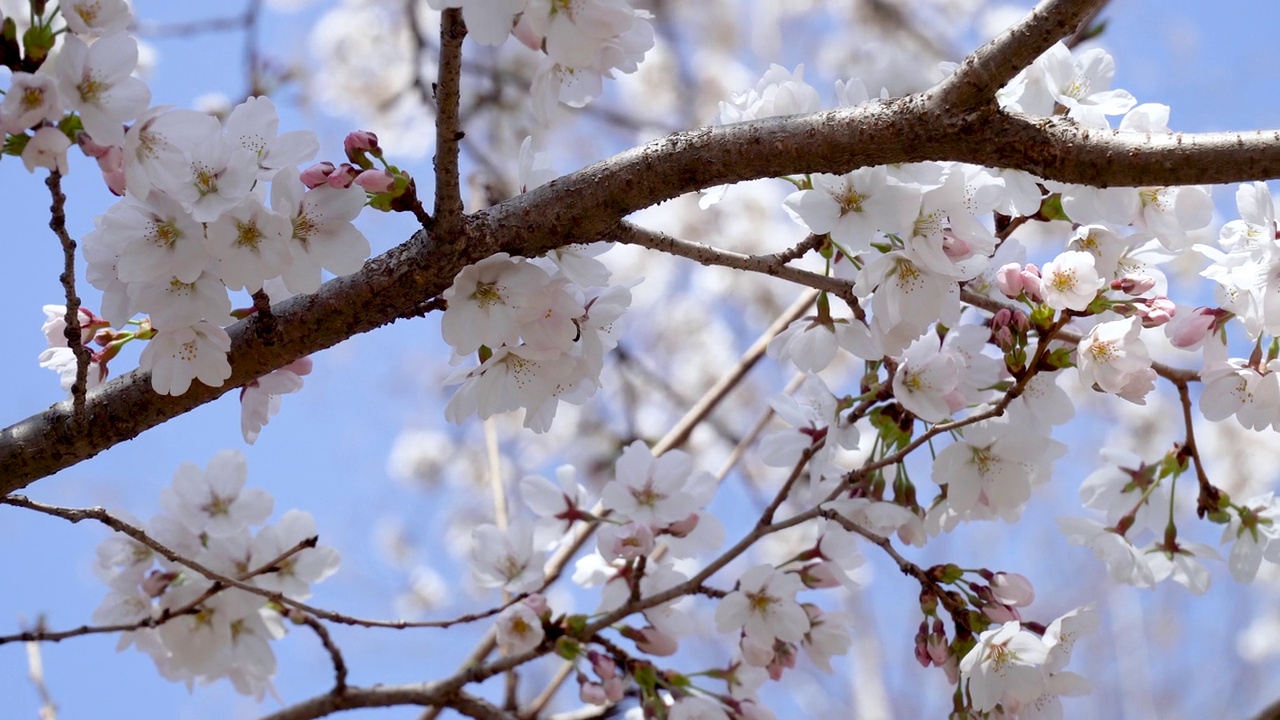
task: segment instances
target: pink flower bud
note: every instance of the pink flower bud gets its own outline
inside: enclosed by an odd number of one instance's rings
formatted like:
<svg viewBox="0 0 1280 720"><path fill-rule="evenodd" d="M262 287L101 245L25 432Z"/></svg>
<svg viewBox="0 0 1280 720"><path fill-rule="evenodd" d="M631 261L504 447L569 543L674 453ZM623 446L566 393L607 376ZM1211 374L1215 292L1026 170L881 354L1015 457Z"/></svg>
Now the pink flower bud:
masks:
<svg viewBox="0 0 1280 720"><path fill-rule="evenodd" d="M350 187L360 170L348 163L343 163L330 174L326 177L326 184L337 189L342 189Z"/></svg>
<svg viewBox="0 0 1280 720"><path fill-rule="evenodd" d="M615 677L617 667L615 661L609 656L593 650L588 652L588 657L592 664L593 670L601 680L606 680Z"/></svg>
<svg viewBox="0 0 1280 720"><path fill-rule="evenodd" d="M1137 314L1143 318L1143 326L1148 328L1161 326L1171 321L1176 312L1176 305L1166 297L1159 296L1136 306Z"/></svg>
<svg viewBox="0 0 1280 720"><path fill-rule="evenodd" d="M1016 298L1023 293L1022 265L1016 263L1009 263L1000 267L996 273L997 286L1006 297Z"/></svg>
<svg viewBox="0 0 1280 720"><path fill-rule="evenodd" d="M1018 609L997 603L996 603L983 606L982 611L992 622L1000 624L1011 621L1022 621Z"/></svg>
<svg viewBox="0 0 1280 720"><path fill-rule="evenodd" d="M631 635L627 635L633 640L640 651L658 657L666 657L674 654L678 649L678 642L676 638L659 630L655 627L649 626L636 631Z"/></svg>
<svg viewBox="0 0 1280 720"><path fill-rule="evenodd" d="M550 609L545 596L539 593L534 593L523 599L522 602L531 609L540 617L548 614ZM304 375L310 372L309 366L306 372L298 373ZM310 358L302 358L306 361Z"/></svg>
<svg viewBox="0 0 1280 720"><path fill-rule="evenodd" d="M604 705L609 702L605 692L604 688L601 684L593 682L580 682L580 698L582 702L595 705ZM585 676L580 676L580 678L585 678Z"/></svg>
<svg viewBox="0 0 1280 720"><path fill-rule="evenodd" d="M302 182L308 189L312 189L326 183L327 179L335 170L335 166L331 163L326 161L315 164L307 168L300 173L300 178Z"/></svg>
<svg viewBox="0 0 1280 720"><path fill-rule="evenodd" d="M930 634L927 639L926 644L926 651L928 656L935 665L939 666L943 666L952 655L950 647L946 640L945 636L940 637L934 634Z"/></svg>
<svg viewBox="0 0 1280 720"><path fill-rule="evenodd" d="M815 589L836 587L840 586L840 582L830 563L824 562L818 562L804 566L798 574L806 587Z"/></svg>
<svg viewBox="0 0 1280 720"><path fill-rule="evenodd" d="M102 174L104 182L110 191L116 196L121 197L125 195L126 191L126 175L123 166L109 171L103 171Z"/></svg>
<svg viewBox="0 0 1280 720"><path fill-rule="evenodd" d="M626 690L626 685L622 677L614 677L604 681L603 686L605 696L608 701L614 703L620 702L625 696Z"/></svg>
<svg viewBox="0 0 1280 720"><path fill-rule="evenodd" d="M362 172L356 176L354 182L367 192L372 193L379 193L386 192L394 186L395 178L388 171L381 169L370 169Z"/></svg>
<svg viewBox="0 0 1280 720"><path fill-rule="evenodd" d="M1039 268L1033 264L1027 264L1021 272L1023 290L1027 297L1036 302L1043 302L1041 276Z"/></svg>
<svg viewBox="0 0 1280 720"><path fill-rule="evenodd" d="M1020 310L1013 312L1012 324L1014 328L1018 330L1021 333L1026 333L1030 328L1030 321L1028 316Z"/></svg>
<svg viewBox="0 0 1280 720"><path fill-rule="evenodd" d="M1005 573L1001 572L995 574L991 581L991 592L994 599L1003 604L1013 606L1028 606L1034 601L1035 597L1034 589L1029 579L1017 573Z"/></svg>
<svg viewBox="0 0 1280 720"><path fill-rule="evenodd" d="M1156 279L1152 276L1140 273L1130 274L1112 281L1110 288L1121 291L1132 296L1139 296L1153 289L1156 284Z"/></svg>
<svg viewBox="0 0 1280 720"><path fill-rule="evenodd" d="M1012 321L1013 316L1012 311L1006 308L1002 308L995 313L992 319L992 327L999 327L1007 325Z"/></svg>
<svg viewBox="0 0 1280 720"><path fill-rule="evenodd" d="M1008 326L1004 326L993 332L993 342L1002 350L1009 350L1013 348L1014 344L1014 338L1012 332Z"/></svg>
<svg viewBox="0 0 1280 720"><path fill-rule="evenodd" d="M1174 346L1183 349L1194 349L1203 344L1205 340L1213 334L1219 311L1203 307L1199 307L1190 312L1176 313L1172 321L1166 325L1165 332Z"/></svg>
<svg viewBox="0 0 1280 720"><path fill-rule="evenodd" d="M382 152L378 145L378 138L373 132L358 130L348 134L344 140L344 150L349 160L353 163L359 164L361 154L366 153L379 157Z"/></svg>
<svg viewBox="0 0 1280 720"><path fill-rule="evenodd" d="M141 584L141 588L147 596L153 598L160 597L171 583L176 579L177 574L173 572L166 572L158 570L153 570Z"/></svg>
<svg viewBox="0 0 1280 720"><path fill-rule="evenodd" d="M666 532L671 535L678 538L684 538L696 528L699 522L699 516L696 512L681 520L673 523L667 527Z"/></svg>
<svg viewBox="0 0 1280 720"><path fill-rule="evenodd" d="M99 159L105 156L112 150L114 146L106 145L100 145L93 141L91 137L88 133L82 132L77 136L77 143L85 155L90 158Z"/></svg>

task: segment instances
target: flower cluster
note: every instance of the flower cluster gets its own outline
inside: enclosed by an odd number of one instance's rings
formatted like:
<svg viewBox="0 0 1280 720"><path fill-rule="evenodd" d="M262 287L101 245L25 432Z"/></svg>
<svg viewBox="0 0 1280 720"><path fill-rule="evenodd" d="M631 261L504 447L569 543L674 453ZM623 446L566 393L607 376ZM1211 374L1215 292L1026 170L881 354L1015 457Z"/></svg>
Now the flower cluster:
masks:
<svg viewBox="0 0 1280 720"><path fill-rule="evenodd" d="M232 110L223 122L205 113L162 106L148 108L151 96L146 84L131 75L138 63L138 44L125 31L133 18L124 0L69 2L38 18L25 37L27 65L38 64L37 72L15 71L0 110L0 126L9 137L5 148L21 155L30 170L39 165L61 173L68 172L66 152L74 139L85 154L96 159L109 189L124 198L95 220L95 229L82 239L90 283L103 292L102 318L81 309L82 345L94 340L104 348L91 354L87 386L94 387L104 380L108 361L131 339L150 340L139 361L158 393L178 395L187 391L195 379L216 388L230 377L228 324L234 321L230 291L258 292L270 285L272 300L318 289L323 268L340 275L358 270L371 251L367 239L350 223L365 205L364 183L330 181L304 186L296 166L313 158L319 145L311 131L279 132L277 110L267 97L251 97ZM304 371L255 381L246 392L244 435L251 443L279 403L279 394L299 389ZM50 331L55 305L45 329L51 345L39 362L59 373L67 390L76 375L76 360L66 341ZM149 316L139 323L131 319L140 312ZM66 33L53 27L59 17Z"/></svg>
<svg viewBox="0 0 1280 720"><path fill-rule="evenodd" d="M174 681L208 683L226 676L241 693L261 698L269 689L276 664L270 642L285 635L282 608L264 595L272 592L295 601L310 597L310 586L335 572L340 558L334 549L316 545L316 524L309 513L291 509L275 523L250 531L268 520L274 503L267 491L244 487L247 477L246 459L237 451L216 453L204 471L190 462L180 466L160 498L164 511L145 526L148 537L194 562L190 565L168 559L133 537L116 533L99 546L95 572L111 590L94 615L94 622L109 624L139 623L139 629L123 633L119 649L134 645L151 656L162 676ZM228 587L192 568L197 564L220 575L262 589L263 595Z"/></svg>
<svg viewBox="0 0 1280 720"><path fill-rule="evenodd" d="M459 369L445 383L461 385L446 408L446 417L455 424L474 414L482 418L520 408L525 409L525 426L541 433L550 427L560 400L581 405L597 391L605 354L617 344L614 324L630 304L630 289L620 286L607 287L610 272L584 248L564 247L542 259L529 260L498 253L462 270L442 297L449 303L441 322L443 336L459 358L477 352L482 363L478 367Z"/></svg>
<svg viewBox="0 0 1280 720"><path fill-rule="evenodd" d="M988 713L1000 708L1006 717L1035 718L1063 717L1059 697L1087 694L1090 685L1083 677L1064 669L1069 660L1076 639L1098 628L1099 621L1092 607L1082 607L1058 618L1039 635L1032 633L1016 620L1010 620L981 633L976 644L959 662L960 676L968 694L970 708L980 713Z"/></svg>
<svg viewBox="0 0 1280 720"><path fill-rule="evenodd" d="M142 354L141 367L151 370L153 388L162 394L184 394L194 378L216 388L231 375L226 355L231 342L223 327L233 321L229 291L245 290L254 294L279 277L272 299L281 300L290 294L314 292L320 285L322 267L338 275L357 271L371 251L366 237L350 223L365 205L365 191L358 185L323 184L307 189L296 166L310 159L319 147L313 134L304 130L278 134L278 116L269 98L250 98L233 110L224 122L195 111L158 108L149 111L125 134L123 168L127 196L95 221L96 229L83 239L90 281L104 293L104 314L115 327L123 327L137 312L147 313L155 336Z"/></svg>
<svg viewBox="0 0 1280 720"><path fill-rule="evenodd" d="M495 46L503 44L512 33L527 47L546 55L537 68L532 89L534 114L544 124L550 124L557 105L563 103L572 107L582 107L602 93L603 78L613 78L614 72L633 73L654 44L654 31L648 21L649 13L634 8L627 0L427 0L432 9L460 8L470 36L481 44Z"/></svg>

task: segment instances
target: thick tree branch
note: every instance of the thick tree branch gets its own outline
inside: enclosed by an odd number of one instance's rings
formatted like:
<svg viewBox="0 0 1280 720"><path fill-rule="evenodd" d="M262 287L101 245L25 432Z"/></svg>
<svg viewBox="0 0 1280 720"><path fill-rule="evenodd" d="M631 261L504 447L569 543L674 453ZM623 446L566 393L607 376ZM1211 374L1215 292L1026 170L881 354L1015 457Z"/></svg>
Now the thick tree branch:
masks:
<svg viewBox="0 0 1280 720"><path fill-rule="evenodd" d="M0 493L8 493L117 444L299 358L418 311L420 304L444 291L461 268L500 250L532 256L566 244L602 240L624 216L681 194L724 183L808 172L843 173L862 166L933 160L952 160L1024 170L1047 179L1104 186L1219 183L1280 177L1280 131L1152 135L1082 129L1068 119L1011 116L991 111L957 124L926 109L922 95L808 115L776 118L672 134L573 173L473 216L453 235L437 231L430 242L423 233L366 264L361 271L329 282L314 295L291 298L274 309L280 330L269 348L257 336L254 317L232 326L232 377L219 389L197 384L179 398L155 395L146 373L133 372L89 394L85 410L91 433L76 432L66 401L0 432Z"/></svg>
<svg viewBox="0 0 1280 720"><path fill-rule="evenodd" d="M938 84L929 94L929 101L939 110L963 111L993 102L997 91L1059 40L1075 34L1081 25L1091 19L1107 0L1043 0L1022 20L970 55L953 74Z"/></svg>
<svg viewBox="0 0 1280 720"><path fill-rule="evenodd" d="M461 9L445 9L441 16L440 47L437 82L434 86L437 115L436 121L435 186L435 219L445 233L454 231L461 222L463 210L458 164L459 142L463 136L459 126L459 113L461 62L461 50L466 31Z"/></svg>

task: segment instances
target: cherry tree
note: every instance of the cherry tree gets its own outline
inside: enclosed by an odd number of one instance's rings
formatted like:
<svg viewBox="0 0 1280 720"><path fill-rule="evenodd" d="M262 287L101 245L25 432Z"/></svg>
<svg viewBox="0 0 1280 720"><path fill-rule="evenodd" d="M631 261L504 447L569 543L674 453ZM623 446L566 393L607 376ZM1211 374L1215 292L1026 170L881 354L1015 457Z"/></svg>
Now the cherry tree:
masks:
<svg viewBox="0 0 1280 720"><path fill-rule="evenodd" d="M952 534L1029 523L1035 501L1066 485L1083 507L1056 508L1055 541L1084 548L1073 560L1114 585L1208 593L1216 562L1239 584L1280 576L1280 510L1266 474L1215 473L1214 448L1261 454L1280 423L1276 205L1264 180L1280 175L1280 141L1273 132L1176 133L1176 109L1113 86L1117 71L1099 18L1106 0L1045 0L961 61L921 64L905 56L819 88L813 68L758 67L738 86L701 90L693 66L725 58L722 38L696 48L687 33L711 32L721 8L610 0L342 2L316 29L326 103L347 103L378 131L350 129L340 150L306 128L287 127L270 91L291 78L250 52L245 96L191 110L166 104L138 75L143 23L122 0L7 5L0 46L11 79L0 112L8 153L48 186L49 226L63 252L62 299L45 298L41 365L56 372L67 398L0 431L3 509L107 528L92 562L102 601L74 627L42 623L0 636L0 646L25 643L47 715L56 712L40 671L40 647L108 635L196 694L225 683L279 720L406 705L471 717L767 718L817 710L801 698L775 711L777 698L864 652L868 562L902 573L891 603L914 631L888 637L897 665L940 688L929 709L956 717L1061 718L1099 679L1072 653L1101 627L1109 588L1067 594L1049 561L1008 568L952 553ZM309 508L277 507L272 478L254 475L242 446L144 473L168 478L155 515L42 498L40 481L215 401L237 403L244 446L269 438L335 344L399 321L439 323L431 430L406 431L395 443L392 471L426 485L463 477L444 528L467 576L448 582L424 569L385 617L361 617L325 601L325 585L347 570ZM401 683L353 679L363 658L350 630L475 639L474 649L448 646L457 670ZM278 696L276 647L311 633L332 671L308 696ZM96 160L100 193L118 198L77 235L63 176L91 172ZM712 97L714 109L625 117L606 103L619 92L675 107ZM888 5L877 5L881 27L927 46L937 40ZM1235 216L1217 219L1210 186L1234 182ZM396 240L369 236L378 212L413 226ZM1076 427L1109 418L1125 441L1104 444ZM622 151L605 155L581 123L613 128ZM261 10L256 2L236 22L252 36ZM431 172L410 170L414 154L431 151Z"/></svg>

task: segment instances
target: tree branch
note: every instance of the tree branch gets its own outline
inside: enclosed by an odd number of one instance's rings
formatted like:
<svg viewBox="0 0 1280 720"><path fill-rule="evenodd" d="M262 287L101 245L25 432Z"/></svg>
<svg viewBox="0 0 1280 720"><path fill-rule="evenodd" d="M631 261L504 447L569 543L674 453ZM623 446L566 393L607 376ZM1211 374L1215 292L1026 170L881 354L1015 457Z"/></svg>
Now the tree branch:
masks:
<svg viewBox="0 0 1280 720"><path fill-rule="evenodd" d="M89 394L85 410L91 434L74 429L69 404L64 402L0 432L0 493L8 493L102 451L295 360L418 311L423 299L440 295L462 268L500 250L531 256L568 244L603 240L624 216L678 195L714 185L807 172L844 173L862 166L946 159L1023 170L1046 179L1103 186L1134 186L1229 182L1280 177L1280 131L1153 135L1084 129L1067 119L1013 116L995 112L979 113L958 123L926 109L922 95L807 115L775 118L677 133L625 152L466 218L455 235L435 231L430 241L421 233L365 265L361 271L326 283L317 294L292 298L274 309L280 329L271 348L256 338L254 317L232 326L232 377L219 389L198 384L178 398L154 394L147 373L135 371Z"/></svg>
<svg viewBox="0 0 1280 720"><path fill-rule="evenodd" d="M441 15L440 46L437 80L434 89L437 113L436 122L437 137L435 159L435 222L445 233L455 231L461 220L463 212L458 164L459 142L463 135L459 127L459 111L461 60L461 50L466 31L461 9L445 9Z"/></svg>
<svg viewBox="0 0 1280 720"><path fill-rule="evenodd" d="M61 174L56 170L51 170L46 182L51 198L49 226L59 240L63 250L64 268L58 278L64 289L66 305L64 337L76 360L76 371L71 390L73 409L73 420L83 421L86 389L91 352L84 346L79 315L81 301L76 290L75 259L76 243L67 232L65 209L66 197L61 188Z"/></svg>
<svg viewBox="0 0 1280 720"><path fill-rule="evenodd" d="M665 233L644 228L624 221L609 236L617 242L637 245L692 259L704 265L714 265L762 273L815 289L829 292L843 297L849 293L851 285L847 281L786 265L790 258L784 253L769 255L746 255L676 238Z"/></svg>
<svg viewBox="0 0 1280 720"><path fill-rule="evenodd" d="M511 716L486 701L458 690L459 683L448 682L444 683L427 683L393 686L381 685L368 688L349 687L342 693L330 693L318 696L265 716L260 720L311 720L349 709L399 706L404 705L450 707L471 718L510 720Z"/></svg>
<svg viewBox="0 0 1280 720"><path fill-rule="evenodd" d="M997 91L1058 41L1074 34L1081 25L1091 19L1107 0L1043 0L1022 20L970 55L953 74L939 83L929 94L929 101L939 110L963 111L993 102Z"/></svg>

